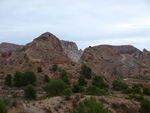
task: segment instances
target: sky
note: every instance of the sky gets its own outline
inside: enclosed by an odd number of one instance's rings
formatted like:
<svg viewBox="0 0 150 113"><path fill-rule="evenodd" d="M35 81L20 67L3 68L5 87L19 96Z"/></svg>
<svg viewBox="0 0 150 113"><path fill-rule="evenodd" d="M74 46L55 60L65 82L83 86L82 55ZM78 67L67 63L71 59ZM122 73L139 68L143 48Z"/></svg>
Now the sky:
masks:
<svg viewBox="0 0 150 113"><path fill-rule="evenodd" d="M65 40L72 41L76 42L79 48L83 49L87 47L92 46L104 44L117 45L132 45L136 47L141 50L144 48L150 50L150 0L0 0L0 43L6 42L24 45L30 42L35 38L39 36L45 32L49 32L55 35L61 40Z"/></svg>

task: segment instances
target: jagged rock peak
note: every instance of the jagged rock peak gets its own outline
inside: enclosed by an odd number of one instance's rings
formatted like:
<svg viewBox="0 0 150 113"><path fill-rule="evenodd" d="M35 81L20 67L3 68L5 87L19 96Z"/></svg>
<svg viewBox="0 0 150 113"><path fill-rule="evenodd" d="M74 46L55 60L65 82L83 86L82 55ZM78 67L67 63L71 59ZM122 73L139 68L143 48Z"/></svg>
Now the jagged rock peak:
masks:
<svg viewBox="0 0 150 113"><path fill-rule="evenodd" d="M37 38L33 40L35 41L38 40L39 41L40 40L49 41L50 38L56 38L56 36L49 32L46 32L44 33Z"/></svg>

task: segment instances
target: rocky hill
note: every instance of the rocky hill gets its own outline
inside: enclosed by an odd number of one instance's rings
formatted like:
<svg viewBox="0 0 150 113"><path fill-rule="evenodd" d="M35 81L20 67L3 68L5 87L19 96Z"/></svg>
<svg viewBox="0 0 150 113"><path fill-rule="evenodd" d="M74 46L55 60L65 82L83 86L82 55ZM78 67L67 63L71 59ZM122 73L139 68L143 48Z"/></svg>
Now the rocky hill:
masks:
<svg viewBox="0 0 150 113"><path fill-rule="evenodd" d="M18 45L9 43L1 43L0 46L0 53L3 53L15 51L22 49L23 46L22 45Z"/></svg>
<svg viewBox="0 0 150 113"><path fill-rule="evenodd" d="M113 75L117 75L125 77L134 77L139 75L139 67L146 66L144 67L148 67L150 66L149 64L145 62L145 58L144 55L145 53L148 57L148 52L144 53L136 48L132 46L128 45L129 46L117 46L103 45L99 45L101 46L90 47L85 49L81 58L81 62L88 65L89 66L96 72L98 72L105 71L110 73ZM149 61L150 61L150 59L146 59Z"/></svg>

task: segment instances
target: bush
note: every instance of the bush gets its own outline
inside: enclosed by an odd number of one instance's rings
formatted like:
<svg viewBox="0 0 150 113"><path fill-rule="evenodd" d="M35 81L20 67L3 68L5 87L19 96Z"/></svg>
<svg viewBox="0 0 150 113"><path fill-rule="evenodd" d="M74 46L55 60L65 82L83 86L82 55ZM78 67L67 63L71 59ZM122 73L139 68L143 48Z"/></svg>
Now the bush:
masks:
<svg viewBox="0 0 150 113"><path fill-rule="evenodd" d="M143 87L141 84L134 84L132 87L132 88L134 92L134 93L139 94L141 94L141 91Z"/></svg>
<svg viewBox="0 0 150 113"><path fill-rule="evenodd" d="M61 78L66 84L70 85L70 82L67 76L63 76L65 77Z"/></svg>
<svg viewBox="0 0 150 113"><path fill-rule="evenodd" d="M89 86L88 88L87 86L86 93L89 95L100 95L98 96L104 95L108 95L109 94L107 90L108 89L100 89L96 86Z"/></svg>
<svg viewBox="0 0 150 113"><path fill-rule="evenodd" d="M150 95L150 90L147 88L143 88L143 94L146 95Z"/></svg>
<svg viewBox="0 0 150 113"><path fill-rule="evenodd" d="M63 93L66 97L66 100L69 100L71 95L72 95L72 89L70 88L68 88L64 90Z"/></svg>
<svg viewBox="0 0 150 113"><path fill-rule="evenodd" d="M83 86L87 85L87 81L85 80L83 76L80 76L78 80L78 84L82 86Z"/></svg>
<svg viewBox="0 0 150 113"><path fill-rule="evenodd" d="M64 70L62 70L61 74L60 72L61 78L62 78L66 76L67 76L67 72Z"/></svg>
<svg viewBox="0 0 150 113"><path fill-rule="evenodd" d="M49 75L44 75L44 80L45 82L49 82L50 80L48 76Z"/></svg>
<svg viewBox="0 0 150 113"><path fill-rule="evenodd" d="M3 101L0 100L0 113L7 113L7 109L3 102Z"/></svg>
<svg viewBox="0 0 150 113"><path fill-rule="evenodd" d="M75 111L74 109L72 113L111 113L110 109L109 111L107 107L106 109L102 103L100 103L96 102L96 99L92 97L90 99L86 99L82 102L80 102L78 107Z"/></svg>
<svg viewBox="0 0 150 113"><path fill-rule="evenodd" d="M12 75L10 74L8 74L5 79L5 82L7 86L11 86L12 84Z"/></svg>
<svg viewBox="0 0 150 113"><path fill-rule="evenodd" d="M66 88L68 88L68 86L64 81L60 80L51 80L48 84L43 87L44 91L50 96L57 96L61 95Z"/></svg>
<svg viewBox="0 0 150 113"><path fill-rule="evenodd" d="M113 89L117 91L121 91L126 90L128 89L128 85L124 83L120 82L116 80L114 80L112 84L113 85Z"/></svg>
<svg viewBox="0 0 150 113"><path fill-rule="evenodd" d="M146 99L144 99L144 100L140 102L140 113L150 113L150 100Z"/></svg>
<svg viewBox="0 0 150 113"><path fill-rule="evenodd" d="M85 78L90 79L91 79L91 76L92 72L91 68L87 67L89 66L83 65L81 67L81 73Z"/></svg>
<svg viewBox="0 0 150 113"><path fill-rule="evenodd" d="M105 82L104 84L104 80L99 76L95 76L95 77L92 82L92 85L94 85L100 88L101 89L109 87L108 86Z"/></svg>
<svg viewBox="0 0 150 113"><path fill-rule="evenodd" d="M33 73L35 72L27 71L23 74L23 86L25 86L29 84L34 84L36 80L36 75Z"/></svg>
<svg viewBox="0 0 150 113"><path fill-rule="evenodd" d="M55 63L52 67L52 69L53 71L57 71L58 67Z"/></svg>
<svg viewBox="0 0 150 113"><path fill-rule="evenodd" d="M26 99L31 99L29 100L36 99L36 91L33 85L29 84L29 85L25 87L24 91L24 95Z"/></svg>
<svg viewBox="0 0 150 113"><path fill-rule="evenodd" d="M42 68L40 67L38 67L38 71L39 73L42 72Z"/></svg>
<svg viewBox="0 0 150 113"><path fill-rule="evenodd" d="M23 78L23 74L21 72L17 71L14 75L14 79L13 79L15 86L18 86L16 87L22 86Z"/></svg>
<svg viewBox="0 0 150 113"><path fill-rule="evenodd" d="M122 93L126 94L130 94L134 92L134 90L130 88L127 89L122 91Z"/></svg>
<svg viewBox="0 0 150 113"><path fill-rule="evenodd" d="M78 85L74 85L73 88L73 92L76 93L80 93L84 92L84 91L83 87Z"/></svg>
<svg viewBox="0 0 150 113"><path fill-rule="evenodd" d="M138 96L134 94L130 94L128 97L129 99L133 99L140 102L140 101L144 100L144 99L143 95L140 95Z"/></svg>

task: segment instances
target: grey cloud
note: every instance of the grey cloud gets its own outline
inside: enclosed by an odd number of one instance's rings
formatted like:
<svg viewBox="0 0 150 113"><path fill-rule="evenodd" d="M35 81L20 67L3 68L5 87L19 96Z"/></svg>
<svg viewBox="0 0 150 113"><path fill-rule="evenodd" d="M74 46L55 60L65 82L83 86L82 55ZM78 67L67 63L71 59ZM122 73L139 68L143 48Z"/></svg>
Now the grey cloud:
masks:
<svg viewBox="0 0 150 113"><path fill-rule="evenodd" d="M135 45L139 48L149 48L148 44L144 42L141 45L137 42L128 42L130 41L122 43L121 40L129 38L133 39L138 38L143 38L143 40L147 40L150 36L149 29L150 31L150 16L149 12L150 8L150 4L149 0L128 0L124 1L120 0L87 0L37 0L0 0L0 17L1 15L0 22L0 42L11 42L24 44L32 40L36 37L43 33L48 31L51 32L61 39L73 41L78 42L79 47L83 49L84 48L98 43L101 44L108 42L108 44L124 44L130 43ZM119 40L115 42L117 43L112 42L112 40Z"/></svg>

